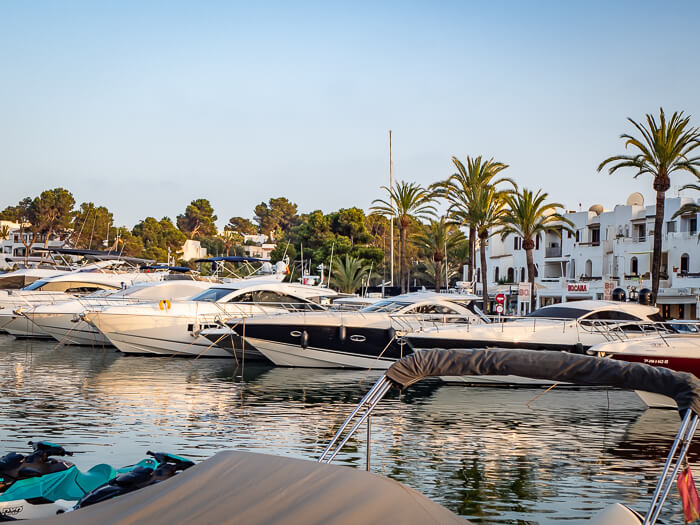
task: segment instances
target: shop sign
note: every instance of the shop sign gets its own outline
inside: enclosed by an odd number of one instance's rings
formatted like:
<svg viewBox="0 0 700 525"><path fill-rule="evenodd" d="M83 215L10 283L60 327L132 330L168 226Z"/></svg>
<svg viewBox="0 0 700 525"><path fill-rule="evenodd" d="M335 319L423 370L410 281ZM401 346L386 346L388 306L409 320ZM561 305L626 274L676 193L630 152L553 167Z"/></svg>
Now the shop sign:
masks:
<svg viewBox="0 0 700 525"><path fill-rule="evenodd" d="M587 293L588 291L588 283L570 283L567 285L567 289L569 293Z"/></svg>

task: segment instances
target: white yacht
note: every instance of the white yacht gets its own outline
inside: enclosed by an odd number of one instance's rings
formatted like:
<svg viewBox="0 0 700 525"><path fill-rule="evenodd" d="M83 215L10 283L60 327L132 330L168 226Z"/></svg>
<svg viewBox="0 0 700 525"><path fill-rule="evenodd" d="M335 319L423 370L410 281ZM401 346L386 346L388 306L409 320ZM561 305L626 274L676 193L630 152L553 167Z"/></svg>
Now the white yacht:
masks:
<svg viewBox="0 0 700 525"><path fill-rule="evenodd" d="M119 290L140 282L161 281L166 274L160 273L122 272L109 269L110 267L119 266L120 261L98 261L80 269L53 277L37 280L21 290L0 290L0 328L8 333L17 337L41 337L50 338L50 335L42 331L20 312L42 304L52 304L73 299L77 296L86 295L101 290Z"/></svg>
<svg viewBox="0 0 700 525"><path fill-rule="evenodd" d="M277 366L336 368L365 368L380 369L387 368L395 361L413 351L398 335L404 331L417 330L437 322L478 324L489 322L474 305L474 301L479 300L477 296L466 294L440 294L433 292L414 292L379 301L358 311L345 312L339 311L290 313L285 315L261 316L245 320L245 343L259 352ZM235 331L242 336L242 326Z"/></svg>
<svg viewBox="0 0 700 525"><path fill-rule="evenodd" d="M336 295L332 290L312 286L259 279L246 279L214 286L187 301L181 301L107 307L99 311L85 314L84 318L94 326L115 346L124 353L218 357L233 357L231 353L216 346L200 334L204 328L219 327L225 320L234 319L234 323L252 315L287 311L300 308L309 309L324 309L319 303L323 298Z"/></svg>
<svg viewBox="0 0 700 525"><path fill-rule="evenodd" d="M97 292L84 297L54 304L42 304L21 313L36 325L38 331L48 334L61 343L68 345L110 345L109 340L92 325L84 320L84 315L89 312L97 313L110 306L118 306L158 301L166 305L178 300L188 299L211 287L213 283L207 281L178 279L144 283L138 283L131 287L113 292Z"/></svg>
<svg viewBox="0 0 700 525"><path fill-rule="evenodd" d="M0 274L0 290L21 289L40 279L45 279L68 273L68 270L62 270L51 268L25 268Z"/></svg>
<svg viewBox="0 0 700 525"><path fill-rule="evenodd" d="M626 339L599 344L590 348L589 353L604 357L631 362L637 362L681 372L688 372L700 378L700 333L683 331L683 333L667 333L659 332L657 336L641 339ZM639 390L635 391L646 405L653 408L677 408L676 402L668 397ZM674 329L674 323L664 323L665 328ZM684 323L685 326L696 326Z"/></svg>
<svg viewBox="0 0 700 525"><path fill-rule="evenodd" d="M534 311L524 318L508 319L488 325L462 326L447 324L405 334L404 338L413 351L436 348L456 348L479 349L492 348L507 349L550 350L585 353L591 346L623 337L636 338L655 333L655 323L661 320L658 310L654 307L628 302L619 302L586 300L547 306ZM484 384L549 384L542 380L509 376L483 376L470 376L443 378L448 381Z"/></svg>

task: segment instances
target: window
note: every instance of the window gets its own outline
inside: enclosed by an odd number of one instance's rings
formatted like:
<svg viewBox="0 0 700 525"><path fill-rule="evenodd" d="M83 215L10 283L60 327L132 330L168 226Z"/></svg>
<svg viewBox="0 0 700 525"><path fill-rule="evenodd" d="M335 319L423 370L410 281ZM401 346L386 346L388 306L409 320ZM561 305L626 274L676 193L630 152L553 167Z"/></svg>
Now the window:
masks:
<svg viewBox="0 0 700 525"><path fill-rule="evenodd" d="M630 274L633 275L638 275L638 261L637 257L632 257L631 261L630 262Z"/></svg>
<svg viewBox="0 0 700 525"><path fill-rule="evenodd" d="M575 234L575 238L576 242L580 242L580 232L577 230Z"/></svg>
<svg viewBox="0 0 700 525"><path fill-rule="evenodd" d="M689 273L689 256L686 252L681 256L680 261L680 270L681 274L685 274Z"/></svg>
<svg viewBox="0 0 700 525"><path fill-rule="evenodd" d="M499 280L499 269L497 266L494 271L494 282L498 282Z"/></svg>
<svg viewBox="0 0 700 525"><path fill-rule="evenodd" d="M592 261L590 260L586 260L585 265L585 277L592 277Z"/></svg>
<svg viewBox="0 0 700 525"><path fill-rule="evenodd" d="M215 302L228 295L237 290L236 289L222 288L211 288L207 290L192 298L193 301Z"/></svg>
<svg viewBox="0 0 700 525"><path fill-rule="evenodd" d="M666 223L666 229L667 233L675 233L676 231L676 221L670 221Z"/></svg>
<svg viewBox="0 0 700 525"><path fill-rule="evenodd" d="M520 271L520 281L523 282L525 281L525 269L523 266Z"/></svg>
<svg viewBox="0 0 700 525"><path fill-rule="evenodd" d="M35 290L61 292L78 294L76 293L90 293L99 290L111 290L118 289L118 286L96 283L73 281L61 281L39 280L33 283L24 289L29 290Z"/></svg>
<svg viewBox="0 0 700 525"><path fill-rule="evenodd" d="M594 228L590 230L591 236L591 245L596 246L600 245L600 229L598 228Z"/></svg>
<svg viewBox="0 0 700 525"><path fill-rule="evenodd" d="M540 237L539 233L536 237L535 250L539 250L540 246Z"/></svg>
<svg viewBox="0 0 700 525"><path fill-rule="evenodd" d="M513 239L513 248L514 250L518 250L518 238L516 235Z"/></svg>
<svg viewBox="0 0 700 525"><path fill-rule="evenodd" d="M606 310L604 311L595 312L585 318L587 320L594 320L617 321L642 321L643 319L625 312L618 311L614 310Z"/></svg>
<svg viewBox="0 0 700 525"><path fill-rule="evenodd" d="M417 306L407 311L406 313L417 314L444 314L451 315L459 313L449 307L442 305L432 304L428 304L424 305Z"/></svg>
<svg viewBox="0 0 700 525"><path fill-rule="evenodd" d="M560 306L547 306L534 311L527 315L527 317L537 317L559 319L577 319L585 315L590 312L589 310Z"/></svg>
<svg viewBox="0 0 700 525"><path fill-rule="evenodd" d="M361 309L361 311L366 312L382 311L389 312L393 312L401 309L410 305L410 303L394 301L392 300L383 300L376 303L370 306Z"/></svg>
<svg viewBox="0 0 700 525"><path fill-rule="evenodd" d="M507 278L508 282L514 282L515 278L515 272L513 268L511 267L509 267L507 271Z"/></svg>

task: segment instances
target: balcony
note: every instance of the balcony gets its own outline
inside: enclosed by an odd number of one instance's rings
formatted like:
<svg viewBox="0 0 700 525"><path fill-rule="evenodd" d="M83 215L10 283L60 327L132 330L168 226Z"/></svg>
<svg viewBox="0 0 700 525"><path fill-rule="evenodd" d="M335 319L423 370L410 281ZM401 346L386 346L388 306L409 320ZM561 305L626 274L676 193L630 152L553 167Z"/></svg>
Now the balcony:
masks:
<svg viewBox="0 0 700 525"><path fill-rule="evenodd" d="M562 255L562 250L561 246L555 246L557 247L552 246L554 247L546 247L545 252L545 257L561 257Z"/></svg>

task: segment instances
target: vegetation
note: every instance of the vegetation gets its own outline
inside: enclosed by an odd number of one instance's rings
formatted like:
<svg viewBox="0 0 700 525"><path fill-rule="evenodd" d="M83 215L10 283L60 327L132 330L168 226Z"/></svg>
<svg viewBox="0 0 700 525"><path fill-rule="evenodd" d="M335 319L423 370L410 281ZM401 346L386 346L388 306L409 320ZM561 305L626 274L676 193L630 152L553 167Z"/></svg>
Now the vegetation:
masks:
<svg viewBox="0 0 700 525"><path fill-rule="evenodd" d="M417 184L399 181L391 189L385 186L381 188L389 193L389 202L382 199L374 200L371 210L375 213L387 216L394 216L399 229L399 279L402 293L406 292L408 287L407 276L406 246L408 233L412 220L424 219L435 214L434 195L431 191Z"/></svg>
<svg viewBox="0 0 700 525"><path fill-rule="evenodd" d="M522 238L522 246L526 253L528 280L531 284L530 307L532 311L535 307L535 268L533 260L533 251L536 237L555 230L561 237L562 230L572 232L573 223L557 212L564 206L558 203L546 203L548 194L538 190L536 194L525 188L521 191L517 190L504 196L507 208L502 219L500 232L502 239L513 234Z"/></svg>
<svg viewBox="0 0 700 525"><path fill-rule="evenodd" d="M689 172L696 176L700 176L700 157L690 156L700 144L700 128L690 126L690 116L683 116L683 112L674 112L671 118L668 122L661 107L658 124L653 114L646 114L646 126L628 117L628 120L640 134L641 139L625 133L621 135L626 148L631 147L635 152L630 155L618 155L605 159L598 167L599 173L607 164L609 175L623 168L632 168L636 170L634 179L643 174L652 175L652 186L656 193L656 201L653 243L652 270L652 294L655 302L658 294L662 251L662 231L664 216L666 191L671 187L671 176L677 172Z"/></svg>
<svg viewBox="0 0 700 525"><path fill-rule="evenodd" d="M347 254L343 258L334 256L331 277L331 285L340 292L350 294L354 293L364 285L369 272L370 266L366 264L363 260Z"/></svg>
<svg viewBox="0 0 700 525"><path fill-rule="evenodd" d="M460 231L456 225L447 221L444 216L437 220L430 220L429 224L423 226L422 231L413 237L412 241L426 251L429 259L433 264L426 264L426 274L431 276L434 283L435 291L438 292L441 290L443 273L442 264L448 253L448 250L453 249L461 243L465 242L464 234Z"/></svg>

